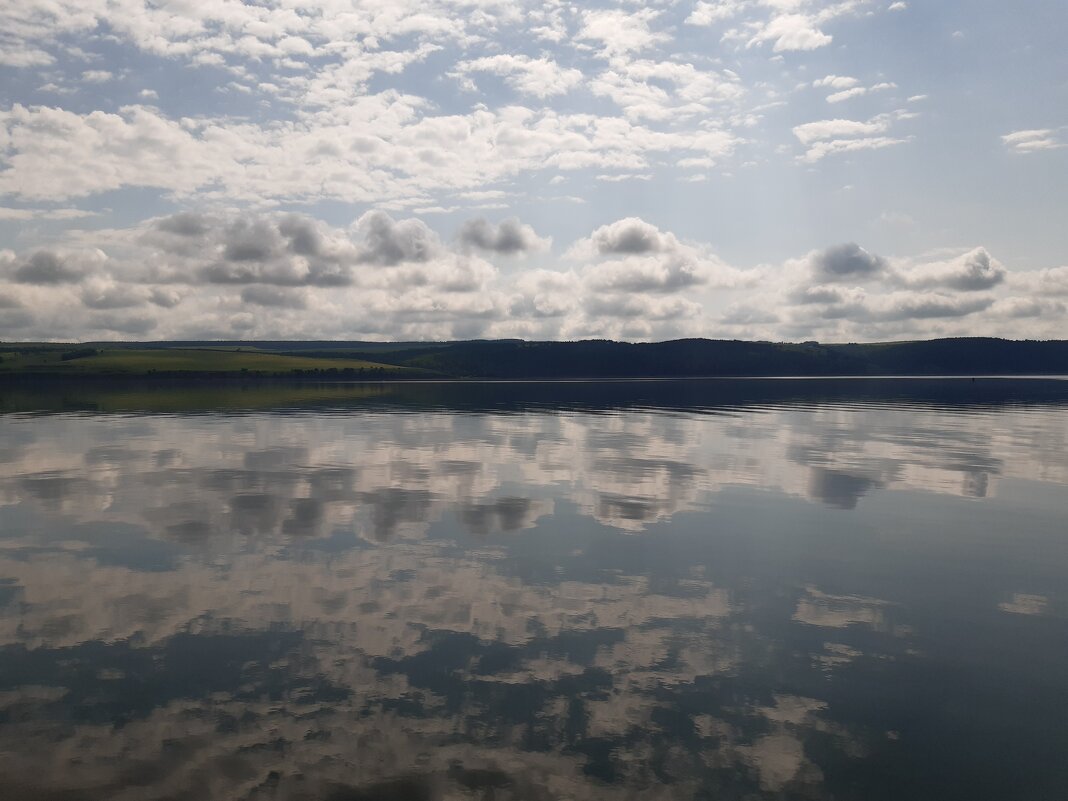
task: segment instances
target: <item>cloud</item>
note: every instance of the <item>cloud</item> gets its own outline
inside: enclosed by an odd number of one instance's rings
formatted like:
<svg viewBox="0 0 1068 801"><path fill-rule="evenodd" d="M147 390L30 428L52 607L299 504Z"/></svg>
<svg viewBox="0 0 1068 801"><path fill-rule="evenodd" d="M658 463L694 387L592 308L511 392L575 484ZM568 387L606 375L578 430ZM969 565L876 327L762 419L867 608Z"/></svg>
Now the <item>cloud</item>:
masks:
<svg viewBox="0 0 1068 801"><path fill-rule="evenodd" d="M708 27L732 17L742 10L744 3L734 0L715 0L711 2L701 0L693 4L693 10L686 19L687 25Z"/></svg>
<svg viewBox="0 0 1068 801"><path fill-rule="evenodd" d="M653 32L649 24L658 17L660 12L649 7L639 10L590 10L582 13L583 25L578 34L578 38L596 40L602 43L601 55L608 57L618 56L643 50L665 41L670 37L664 32Z"/></svg>
<svg viewBox="0 0 1068 801"><path fill-rule="evenodd" d="M733 17L744 7L745 3L738 0L715 0L715 2L708 2L701 0L695 4L692 12L685 20L685 24L697 26L710 26Z"/></svg>
<svg viewBox="0 0 1068 801"><path fill-rule="evenodd" d="M448 242L424 221L373 208L344 228L301 214L213 209L183 211L127 228L75 230L59 237L53 246L24 252L0 251L0 317L6 336L29 339L162 338L446 339L455 337L608 338L655 339L695 336L854 341L968 334L1057 337L1068 286L1068 268L1012 273L982 247L918 258L884 258L852 242L818 250L780 264L740 269L719 259L708 244L686 240L640 217L624 217L596 227L559 251L566 267L499 270L482 256L547 252L552 244L519 219L466 221Z"/></svg>
<svg viewBox="0 0 1068 801"><path fill-rule="evenodd" d="M1063 302L1047 298L1023 297L1010 297L997 300L990 309L992 313L1009 319L1018 320L1026 319L1033 320L1047 319L1064 315L1068 309Z"/></svg>
<svg viewBox="0 0 1068 801"><path fill-rule="evenodd" d="M157 107L125 105L116 113L93 112L82 114L56 108L15 106L0 112L0 142L6 149L6 169L0 172L0 192L25 200L56 201L139 187L156 189L188 205L189 198L205 196L252 204L332 199L374 206L428 206L431 193L448 195L476 191L516 175L589 169L641 171L662 154L690 157L729 155L739 140L709 108L739 92L735 79L683 65L634 67L663 74L674 70L674 89L660 101L637 108L624 119L513 105L490 109L480 105L465 113L441 114L425 99L391 90L360 96L321 110L308 109L300 118L259 123L226 117L171 119ZM659 120L672 113L698 118L698 123L664 131L637 124L647 112Z"/></svg>
<svg viewBox="0 0 1068 801"><path fill-rule="evenodd" d="M803 51L814 50L830 44L834 38L819 29L817 20L813 17L803 14L783 14L774 17L765 24L761 25L758 30L748 41L748 47L771 41L775 52Z"/></svg>
<svg viewBox="0 0 1068 801"><path fill-rule="evenodd" d="M825 285L823 286L800 286L791 291L787 297L791 303L801 305L825 304L838 306L848 303L855 303L863 299L864 293L858 290Z"/></svg>
<svg viewBox="0 0 1068 801"><path fill-rule="evenodd" d="M306 301L303 295L292 289L285 289L269 286L249 286L242 290L241 299L246 303L261 306L275 308L302 309L306 308Z"/></svg>
<svg viewBox="0 0 1068 801"><path fill-rule="evenodd" d="M214 215L189 212L183 212L152 221L139 238L140 242L162 252L167 257L151 259L154 264L167 264L171 268L165 273L170 281L201 281L217 284L245 284L260 283L284 286L343 286L352 282L352 269L358 261L356 245L343 232L327 231L317 220L297 214L265 215Z"/></svg>
<svg viewBox="0 0 1068 801"><path fill-rule="evenodd" d="M867 316L871 320L882 321L919 320L945 318L956 318L970 315L988 308L993 304L993 299L989 297L970 298L950 296L936 293L916 294L895 294L884 297L873 304Z"/></svg>
<svg viewBox="0 0 1068 801"><path fill-rule="evenodd" d="M31 255L27 261L15 269L12 279L18 283L46 285L78 283L84 279L86 274L82 267L73 263L73 259L50 250L39 250Z"/></svg>
<svg viewBox="0 0 1068 801"><path fill-rule="evenodd" d="M115 77L112 72L105 70L87 70L82 73L81 78L83 82L90 83L104 83L110 81Z"/></svg>
<svg viewBox="0 0 1068 801"><path fill-rule="evenodd" d="M215 160L193 134L176 121L165 119L149 108L138 106L123 107L117 115L96 111L83 115L57 108L16 106L7 111L0 110L0 127L13 153L7 158L8 169L0 173L0 192L32 200L59 200L80 197L129 186L165 186L180 192L190 192L210 181Z"/></svg>
<svg viewBox="0 0 1068 801"><path fill-rule="evenodd" d="M910 112L899 110L892 113L882 114L866 121L861 121L837 118L806 123L796 126L792 129L796 138L808 148L801 158L803 162L814 163L831 154L871 149L880 149L907 142L908 138L885 136L894 122L909 119L915 115Z"/></svg>
<svg viewBox="0 0 1068 801"><path fill-rule="evenodd" d="M1068 266L1059 266L1061 267L1048 268L1028 273L1017 273L1012 276L1012 284L1041 297L1054 296L1068 296Z"/></svg>
<svg viewBox="0 0 1068 801"><path fill-rule="evenodd" d="M143 335L149 333L157 327L157 323L155 319L145 316L121 316L106 314L98 314L89 318L87 325L90 330L97 330L129 335Z"/></svg>
<svg viewBox="0 0 1068 801"><path fill-rule="evenodd" d="M268 260L282 245L277 226L263 219L237 219L225 230L223 246L223 258L230 262L262 262Z"/></svg>
<svg viewBox="0 0 1068 801"><path fill-rule="evenodd" d="M596 291L635 293L670 293L705 283L709 280L707 264L680 254L664 258L633 258L607 261L590 267L584 272L588 285Z"/></svg>
<svg viewBox="0 0 1068 801"><path fill-rule="evenodd" d="M628 255L644 254L676 249L678 244L673 235L661 233L658 228L637 217L628 217L596 229L588 239L598 254L605 255L621 254Z"/></svg>
<svg viewBox="0 0 1068 801"><path fill-rule="evenodd" d="M136 307L144 305L147 299L143 288L119 285L104 281L98 281L86 286L81 293L81 300L86 307L99 310L109 310Z"/></svg>
<svg viewBox="0 0 1068 801"><path fill-rule="evenodd" d="M523 55L502 54L459 62L456 66L456 73L460 75L468 75L473 72L483 72L497 75L503 78L509 86L519 92L541 98L564 94L581 82L584 76L580 70L572 68L564 68L549 58L540 58L536 59Z"/></svg>
<svg viewBox="0 0 1068 801"><path fill-rule="evenodd" d="M1018 153L1030 153L1058 149L1066 147L1068 143L1061 141L1057 132L1052 129L1032 129L1012 132L1001 137L1003 143L1011 150Z"/></svg>
<svg viewBox="0 0 1068 801"><path fill-rule="evenodd" d="M0 207L0 221L24 221L47 220L69 220L80 219L94 216L94 212L71 208L42 209L32 208L14 208Z"/></svg>
<svg viewBox="0 0 1068 801"><path fill-rule="evenodd" d="M788 261L784 266L785 285L781 303L788 310L780 327L803 333L803 338L825 341L864 339L871 340L955 335L977 335L982 331L1003 335L1020 336L1020 330L999 330L994 320L1025 316L1036 324L1039 319L1051 320L1055 314L1051 304L1028 304L1022 296L1009 305L993 292L1008 284L1008 271L981 246L945 260L891 260L868 252L854 242L812 252L801 259ZM1022 295L1035 281L1015 280L1012 287ZM966 317L970 321L961 328L950 327Z"/></svg>
<svg viewBox="0 0 1068 801"><path fill-rule="evenodd" d="M857 139L834 140L817 142L806 152L802 160L811 163L816 162L829 155L866 150L879 150L908 142L908 138L878 137L866 137Z"/></svg>
<svg viewBox="0 0 1068 801"><path fill-rule="evenodd" d="M808 254L807 261L813 277L818 282L861 282L875 279L884 275L889 267L887 260L870 253L854 243L847 243Z"/></svg>
<svg viewBox="0 0 1068 801"><path fill-rule="evenodd" d="M885 132L889 126L889 120L885 118L878 118L865 122L843 119L824 120L802 124L793 128L793 133L802 144L807 145L824 140L839 139L846 137L868 136Z"/></svg>
<svg viewBox="0 0 1068 801"><path fill-rule="evenodd" d="M813 81L812 86L815 88L830 88L839 91L851 88L856 86L860 83L856 78L847 76L832 75Z"/></svg>
<svg viewBox="0 0 1068 801"><path fill-rule="evenodd" d="M991 289L1005 281L1008 272L1002 264L991 256L985 248L979 247L948 261L934 262L915 266L902 271L901 276L907 285L919 287L943 287L967 292Z"/></svg>
<svg viewBox="0 0 1068 801"><path fill-rule="evenodd" d="M182 212L158 220L155 226L158 230L184 237L198 237L207 234L213 219L200 213Z"/></svg>
<svg viewBox="0 0 1068 801"><path fill-rule="evenodd" d="M495 225L484 218L476 218L463 223L459 233L459 240L463 247L475 248L504 255L524 254L530 252L546 250L552 240L540 238L531 226L522 223L515 217L506 219Z"/></svg>
<svg viewBox="0 0 1068 801"><path fill-rule="evenodd" d="M355 231L362 241L357 258L357 262L382 266L393 266L406 262L426 262L442 251L441 245L436 234L421 221L416 219L396 221L383 211L370 211L359 218L355 225Z"/></svg>
<svg viewBox="0 0 1068 801"><path fill-rule="evenodd" d="M517 279L515 288L516 294L512 300L510 311L512 315L532 318L536 320L565 317L575 311L581 291L581 280L575 273L539 269L525 272Z"/></svg>
<svg viewBox="0 0 1068 801"><path fill-rule="evenodd" d="M832 93L826 97L827 103L839 103L857 97L866 95L874 92L887 90L896 88L896 84L888 82L884 82L868 87L863 87L859 86Z"/></svg>
<svg viewBox="0 0 1068 801"><path fill-rule="evenodd" d="M595 293L650 293L654 295L671 293L711 283L721 286L733 285L741 282L740 273L706 252L680 242L674 234L662 231L655 226L639 218L629 217L597 228L587 237L574 244L567 254L573 260L594 261L582 270L584 284ZM635 304L619 304L618 308L635 309Z"/></svg>
<svg viewBox="0 0 1068 801"><path fill-rule="evenodd" d="M637 294L605 294L593 293L586 296L584 303L586 314L592 317L625 318L646 321L660 321L693 317L701 314L701 305L687 299L674 297L650 297Z"/></svg>

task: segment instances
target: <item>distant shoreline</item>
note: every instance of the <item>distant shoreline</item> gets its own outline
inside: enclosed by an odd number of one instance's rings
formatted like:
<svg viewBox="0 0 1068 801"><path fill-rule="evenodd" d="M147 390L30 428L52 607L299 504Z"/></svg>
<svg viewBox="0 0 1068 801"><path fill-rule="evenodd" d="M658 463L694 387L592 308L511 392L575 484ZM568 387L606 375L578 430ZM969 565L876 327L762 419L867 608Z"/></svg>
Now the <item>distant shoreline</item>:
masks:
<svg viewBox="0 0 1068 801"><path fill-rule="evenodd" d="M48 373L0 373L0 387L39 384L74 386L108 384L114 385L207 386L231 386L272 384L279 385L320 385L347 386L393 384L463 384L468 385L491 384L583 384L703 382L721 381L736 382L775 381L779 382L832 381L916 381L927 380L950 381L994 381L1007 380L1068 381L1068 374L1019 374L1007 373L971 375L967 374L795 375L738 375L535 377L494 378L490 377L393 377L359 379L279 374L254 375L229 373L189 374L70 374Z"/></svg>
<svg viewBox="0 0 1068 801"><path fill-rule="evenodd" d="M251 382L364 383L430 381L617 381L630 380L767 379L988 378L1062 378L1068 375L1068 341L1022 341L987 338L954 338L922 341L862 344L784 343L691 339L652 343L630 343L596 339L571 342L531 342L520 340L483 340L427 343L309 342L38 343L0 343L0 385L30 381L67 382L147 380L161 383L214 384Z"/></svg>

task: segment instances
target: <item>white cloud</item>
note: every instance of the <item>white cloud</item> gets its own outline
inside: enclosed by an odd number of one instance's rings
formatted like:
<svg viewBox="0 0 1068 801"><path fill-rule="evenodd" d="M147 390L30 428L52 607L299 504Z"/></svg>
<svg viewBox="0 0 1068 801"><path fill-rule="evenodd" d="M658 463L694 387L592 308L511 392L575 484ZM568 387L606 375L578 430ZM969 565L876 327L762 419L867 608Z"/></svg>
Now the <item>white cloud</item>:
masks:
<svg viewBox="0 0 1068 801"><path fill-rule="evenodd" d="M705 0L683 3L538 4L504 0L328 0L298 8L293 2L150 3L142 0L26 0L6 8L0 55L15 77L13 106L0 109L0 222L20 255L1 269L9 278L41 251L59 258L56 283L7 283L0 294L19 298L18 317L33 316L36 333L153 327L153 335L205 330L285 333L447 336L453 331L532 332L540 336L706 334L786 335L803 325L841 336L951 330L948 316L936 325L877 311L873 295L897 292L900 309L937 310L941 301L902 298L963 293L996 297L995 307L969 315L967 322L990 331L1016 313L1023 331L1036 331L1049 320L1028 284L990 259L986 267L958 252L917 261L889 258L888 277L866 280L859 296L849 281L820 284L806 294L809 317L758 313L763 301L748 285L755 271L724 266L707 245L679 240L666 231L710 230L739 253L735 233L711 210L751 197L751 179L788 181L797 168L836 155L888 148L911 140L906 109L855 119L812 119L813 89L833 106L898 102L891 62L873 63L872 37L883 36L887 13L906 4L863 0ZM552 264L551 234L609 206L617 217L672 220L654 231L665 248L644 253L599 252L592 235L580 239L593 254L556 277L540 275L535 306L526 303L516 272ZM1012 118L1002 143L1009 152L1033 153L1065 146L1062 128L1011 130L1025 122ZM865 200L860 175L833 181L855 185L856 216L837 216L845 239L885 208ZM262 210L324 208L360 220L348 230ZM746 261L758 261L762 227L780 225L779 215L757 213ZM148 208L188 208L165 223L136 224L142 197ZM798 212L784 209L783 230L803 230ZM770 266L761 268L774 293L789 294ZM82 264L73 253L106 252L106 262ZM665 302L680 293L705 313ZM195 92L174 94L178 69ZM517 210L537 222L538 231L510 216ZM942 115L927 126L965 124ZM462 226L479 209L501 209ZM510 253L529 256L523 265L502 259ZM458 84L485 91L475 96L456 91ZM911 147L894 160L907 170ZM904 234L927 237L918 222ZM811 206L830 201L816 190ZM689 201L708 195L708 209ZM99 228L108 219L126 228Z"/></svg>
<svg viewBox="0 0 1068 801"><path fill-rule="evenodd" d="M812 86L815 88L828 88L836 90L845 90L856 86L860 83L856 78L848 76L828 75L823 78L813 81Z"/></svg>
<svg viewBox="0 0 1068 801"><path fill-rule="evenodd" d="M59 208L45 209L0 207L0 221L66 220L80 219L94 216L95 212L72 208Z"/></svg>
<svg viewBox="0 0 1068 801"><path fill-rule="evenodd" d="M852 88L842 90L828 95L826 99L828 103L837 103L874 92L883 91L896 88L896 84L888 82L884 82L867 87L856 86Z"/></svg>
<svg viewBox="0 0 1068 801"><path fill-rule="evenodd" d="M681 336L842 339L855 340L973 333L1049 336L1059 331L1068 290L1068 268L1012 274L982 247L926 259L885 258L852 243L815 251L781 265L742 270L722 262L706 244L689 242L636 216L599 226L565 250L574 268L501 271L474 251L496 258L519 253L541 254L551 245L520 220L469 221L452 244L444 241L424 222L372 209L344 230L300 214L181 212L128 229L71 231L64 244L22 252L0 251L0 322L18 338L159 337L367 338L436 339L483 336L671 338Z"/></svg>
<svg viewBox="0 0 1068 801"><path fill-rule="evenodd" d="M172 120L150 106L130 106L113 115L99 112L82 115L55 108L17 106L0 114L0 143L8 142L7 170L0 172L0 192L32 200L82 197L125 187L156 187L180 197L219 195L252 202L332 198L359 203L425 205L429 192L470 191L523 172L593 168L641 170L648 167L651 153L717 157L731 153L737 140L731 133L702 124L693 130L659 131L620 119L600 120L584 114L568 115L511 105L494 111L478 107L467 115L424 116L422 100L388 91L357 100L341 109L309 115L298 121L262 125L224 120Z"/></svg>
<svg viewBox="0 0 1068 801"><path fill-rule="evenodd" d="M907 285L917 287L941 287L967 292L971 291L988 290L1004 282L1008 272L1002 264L991 256L985 248L978 247L949 260L906 266L899 271L899 275Z"/></svg>
<svg viewBox="0 0 1068 801"><path fill-rule="evenodd" d="M464 223L459 232L459 241L465 247L474 248L503 255L518 255L547 250L551 243L551 239L539 237L532 226L525 224L513 217L494 224L483 218L475 218Z"/></svg>
<svg viewBox="0 0 1068 801"><path fill-rule="evenodd" d="M880 149L907 142L907 138L886 136L882 135L888 131L894 121L908 118L909 114L897 113L880 115L867 121L859 121L844 119L833 119L806 123L793 128L794 136L808 148L802 158L803 162L814 163L829 155L864 150Z"/></svg>
<svg viewBox="0 0 1068 801"><path fill-rule="evenodd" d="M774 17L767 23L760 26L758 30L748 41L749 46L770 42L774 42L773 47L774 52L801 51L813 50L829 45L834 38L820 30L815 18L802 14L783 14Z"/></svg>
<svg viewBox="0 0 1068 801"><path fill-rule="evenodd" d="M866 122L843 119L837 119L825 120L807 123L794 127L793 133L803 145L809 145L814 142L845 137L864 136L883 133L889 128L889 120L884 118L877 118Z"/></svg>
<svg viewBox="0 0 1068 801"><path fill-rule="evenodd" d="M816 143L805 153L803 160L809 163L814 163L829 155L867 150L878 150L907 142L906 138L878 137L863 137L865 138L822 141Z"/></svg>
<svg viewBox="0 0 1068 801"><path fill-rule="evenodd" d="M597 41L601 43L600 53L605 57L613 57L641 51L668 40L668 34L661 32L654 32L649 24L658 17L660 12L649 7L640 10L604 9L583 11L583 25L578 34L578 38Z"/></svg>
<svg viewBox="0 0 1068 801"><path fill-rule="evenodd" d="M81 81L88 83L104 83L110 81L115 77L112 72L105 70L85 70L81 76Z"/></svg>
<svg viewBox="0 0 1068 801"><path fill-rule="evenodd" d="M573 68L563 68L554 61L547 58L533 59L527 56L503 54L461 62L457 64L456 70L458 74L465 75L475 72L485 72L503 77L510 86L518 92L542 98L565 93L582 81L582 72Z"/></svg>
<svg viewBox="0 0 1068 801"><path fill-rule="evenodd" d="M735 16L746 4L741 0L717 0L713 2L700 1L696 3L692 12L685 20L686 24L697 26L710 26Z"/></svg>
<svg viewBox="0 0 1068 801"><path fill-rule="evenodd" d="M1068 146L1068 144L1060 140L1058 132L1051 129L1031 129L1012 132L1001 137L1004 144L1013 151L1019 153L1030 153L1048 150L1058 149Z"/></svg>

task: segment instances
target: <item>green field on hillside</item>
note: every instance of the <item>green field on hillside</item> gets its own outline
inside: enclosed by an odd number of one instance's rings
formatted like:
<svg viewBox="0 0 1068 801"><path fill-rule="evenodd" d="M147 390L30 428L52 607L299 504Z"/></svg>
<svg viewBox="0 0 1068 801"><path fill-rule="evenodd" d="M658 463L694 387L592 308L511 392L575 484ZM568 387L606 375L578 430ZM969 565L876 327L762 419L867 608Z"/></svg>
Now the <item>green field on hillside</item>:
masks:
<svg viewBox="0 0 1068 801"><path fill-rule="evenodd" d="M249 372L273 374L284 374L299 371L351 370L403 372L405 368L357 359L319 358L245 350L191 349L77 349L39 348L30 350L1 353L0 372L93 374L100 373L135 374L188 372L209 373L234 373Z"/></svg>

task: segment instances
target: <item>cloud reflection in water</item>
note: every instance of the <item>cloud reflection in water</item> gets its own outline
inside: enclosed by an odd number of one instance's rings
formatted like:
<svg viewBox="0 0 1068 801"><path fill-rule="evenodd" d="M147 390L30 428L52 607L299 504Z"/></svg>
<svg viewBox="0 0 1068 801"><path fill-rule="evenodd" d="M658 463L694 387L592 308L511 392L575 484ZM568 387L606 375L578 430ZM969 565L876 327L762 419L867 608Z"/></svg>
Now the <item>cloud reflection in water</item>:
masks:
<svg viewBox="0 0 1068 801"><path fill-rule="evenodd" d="M741 407L721 416L661 410L383 413L3 417L6 448L0 484L0 792L18 798L482 799L629 798L1007 798L1026 782L1068 780L1057 758L1068 742L1058 711L1068 697L1064 651L1068 454L1064 408L1015 406L971 411L858 403Z"/></svg>

